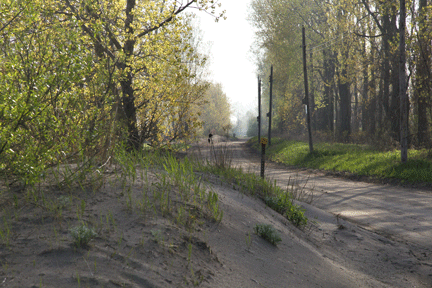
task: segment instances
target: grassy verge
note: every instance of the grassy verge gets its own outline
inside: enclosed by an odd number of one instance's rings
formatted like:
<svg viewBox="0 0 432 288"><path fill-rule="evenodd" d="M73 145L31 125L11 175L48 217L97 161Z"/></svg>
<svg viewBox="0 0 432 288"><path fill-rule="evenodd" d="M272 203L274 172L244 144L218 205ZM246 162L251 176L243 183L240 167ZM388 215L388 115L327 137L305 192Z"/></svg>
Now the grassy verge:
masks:
<svg viewBox="0 0 432 288"><path fill-rule="evenodd" d="M372 176L380 178L391 178L401 180L401 182L417 183L424 182L432 183L432 160L427 150L409 150L408 155L408 163L400 163L400 151L396 150L388 151L376 151L365 145L330 143L314 143L314 153L309 154L309 147L307 142L293 141L287 141L282 139L272 138L272 145L267 149L266 154L271 160L288 165L332 171L341 171L363 176ZM256 137L248 142L254 149L259 150Z"/></svg>

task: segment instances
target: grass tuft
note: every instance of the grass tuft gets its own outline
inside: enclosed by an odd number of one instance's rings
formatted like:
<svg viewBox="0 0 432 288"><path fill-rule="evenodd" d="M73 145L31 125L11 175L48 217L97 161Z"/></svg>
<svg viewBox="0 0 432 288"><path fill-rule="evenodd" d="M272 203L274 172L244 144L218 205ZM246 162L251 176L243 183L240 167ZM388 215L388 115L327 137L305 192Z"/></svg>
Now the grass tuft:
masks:
<svg viewBox="0 0 432 288"><path fill-rule="evenodd" d="M83 224L79 226L76 226L70 229L70 233L74 241L73 243L76 247L80 248L81 247L86 247L91 240L97 236L97 235L93 228L89 228L85 225Z"/></svg>
<svg viewBox="0 0 432 288"><path fill-rule="evenodd" d="M272 244L276 246L278 243L282 241L281 237L280 235L272 225L268 224L256 224L254 228L256 234L260 236Z"/></svg>
<svg viewBox="0 0 432 288"><path fill-rule="evenodd" d="M299 186L290 179L286 190L284 190L278 186L275 181L269 181L258 176L252 173L246 173L240 168L236 168L232 167L232 154L226 146L219 150L211 149L211 157L221 160L219 162L211 161L195 161L196 170L223 177L225 183L231 183L239 190L243 193L262 199L266 204L279 213L283 215L295 225L299 227L307 225L308 220L301 207L293 203L294 196L298 197L307 198L312 201L313 194L307 195L304 191L300 191L305 189ZM230 157L226 157L226 155L231 155ZM221 157L219 154L223 154Z"/></svg>

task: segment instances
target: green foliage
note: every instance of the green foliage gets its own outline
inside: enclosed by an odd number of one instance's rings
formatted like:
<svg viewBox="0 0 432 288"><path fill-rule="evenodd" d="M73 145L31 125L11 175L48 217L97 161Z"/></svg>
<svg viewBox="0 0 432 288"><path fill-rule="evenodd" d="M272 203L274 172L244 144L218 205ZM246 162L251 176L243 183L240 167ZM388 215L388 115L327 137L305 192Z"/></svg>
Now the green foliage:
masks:
<svg viewBox="0 0 432 288"><path fill-rule="evenodd" d="M278 233L272 225L268 224L256 224L254 228L256 234L260 236L271 243L272 244L276 246L278 243L282 241L280 234Z"/></svg>
<svg viewBox="0 0 432 288"><path fill-rule="evenodd" d="M87 80L99 72L98 67L93 65L92 55L85 44L80 41L80 30L66 27L52 12L54 4L48 1L45 6L32 4L19 0L17 6L11 13L21 10L21 15L4 30L5 35L0 42L0 77L3 84L0 88L0 157L0 174L7 175L7 181L19 180L31 185L44 179L44 171L48 168L70 160L94 155L96 150L100 151L100 145L104 140L105 125L111 121L109 115L98 107L91 104L98 100L92 97L102 92L102 87L94 87L99 84L96 80L90 86ZM94 148L99 144L99 149Z"/></svg>
<svg viewBox="0 0 432 288"><path fill-rule="evenodd" d="M295 226L300 227L306 226L308 222L308 218L304 216L305 211L306 210L300 207L300 206L293 203L290 204L292 205L288 205L288 206L285 213L286 218L294 224Z"/></svg>
<svg viewBox="0 0 432 288"><path fill-rule="evenodd" d="M268 78L270 65L274 64L275 76L273 90L275 95L274 104L273 129L281 134L297 135L305 133L305 105L301 103L304 97L302 41L302 26L306 28L307 65L309 88L309 99L312 112L312 126L314 130L333 132L337 139L344 142L350 139L350 134L361 130L370 137L380 130L389 133L393 140L399 141L400 136L399 81L399 30L398 23L400 16L399 1L380 1L376 0L364 1L343 0L327 1L301 0L252 0L249 20L255 28L256 41L253 47L259 75L264 79ZM431 123L430 110L426 109L430 100L431 66L430 56L431 52L431 32L426 20L431 14L431 5L426 1L407 1L407 16L406 43L406 52L412 79L418 79L409 83L412 87L408 91L412 111L409 122L412 142L420 146L425 145L431 140L427 132ZM268 107L269 81L263 81L264 107Z"/></svg>
<svg viewBox="0 0 432 288"><path fill-rule="evenodd" d="M89 242L97 236L97 233L92 228L88 228L86 225L82 224L80 226L76 226L70 229L69 231L74 241L74 245L79 248L87 246Z"/></svg>
<svg viewBox="0 0 432 288"><path fill-rule="evenodd" d="M161 230L157 229L159 230L151 230L151 233L154 238L154 241L159 244L163 244L164 242L164 238L162 234Z"/></svg>
<svg viewBox="0 0 432 288"><path fill-rule="evenodd" d="M228 133L232 126L230 121L231 111L230 105L227 97L224 92L221 84L215 84L211 83L206 91L205 95L203 100L207 103L202 107L202 111L200 113L200 119L203 123L202 134L207 135L209 133L221 135L225 135Z"/></svg>
<svg viewBox="0 0 432 288"><path fill-rule="evenodd" d="M304 210L292 202L293 195L291 191L287 190L285 191L278 187L275 182L268 181L252 173L245 173L242 169L234 168L229 165L216 165L211 162L203 164L196 163L198 170L207 172L221 176L225 182L232 183L236 189L238 189L244 193L252 195L261 199L271 208L283 215L295 225L301 227L307 225L308 218L304 214Z"/></svg>
<svg viewBox="0 0 432 288"><path fill-rule="evenodd" d="M268 196L263 199L267 206L268 206L277 212L281 214L285 214L293 205L292 205L289 193L288 192L284 194L278 194L275 196Z"/></svg>
<svg viewBox="0 0 432 288"><path fill-rule="evenodd" d="M191 16L181 16L182 12L193 4L214 14L219 5L211 1L186 1L179 6L173 1L67 1L18 1L6 0L0 3L0 108L0 178L9 184L14 183L33 185L42 181L53 180L60 186L81 185L87 176L102 172L101 167L110 160L120 142L139 150L145 141L153 146L168 146L195 134L200 124L196 107L203 104L201 100L208 83L200 80L199 74L206 61L206 56L199 53L192 29Z"/></svg>
<svg viewBox="0 0 432 288"><path fill-rule="evenodd" d="M144 152L126 153L120 149L117 153L114 161L122 171L119 177L123 184L126 190L137 180L139 175L143 181L147 181L147 174L150 169L154 169L159 172L155 174L157 181L153 184L146 183L143 193L142 199L135 201L129 198L130 208L139 207L144 214L151 208L155 213L160 213L164 216L173 216L176 220L177 224L192 227L196 225L200 219L204 217L213 221L220 222L223 216L223 212L219 205L218 194L208 190L202 183L202 179L196 175L194 169L195 163L186 158L179 160L171 153L166 151L150 150Z"/></svg>
<svg viewBox="0 0 432 288"><path fill-rule="evenodd" d="M302 227L307 225L308 220L304 214L305 210L299 206L293 203L292 199L292 195L287 191L284 193L280 193L273 196L269 196L264 198L265 204L277 212L283 215L297 227Z"/></svg>

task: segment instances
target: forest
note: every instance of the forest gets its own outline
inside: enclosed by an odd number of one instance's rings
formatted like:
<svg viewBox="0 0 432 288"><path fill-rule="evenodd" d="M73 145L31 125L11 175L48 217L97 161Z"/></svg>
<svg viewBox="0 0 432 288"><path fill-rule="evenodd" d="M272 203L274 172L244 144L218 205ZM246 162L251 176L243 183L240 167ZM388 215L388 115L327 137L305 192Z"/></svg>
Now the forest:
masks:
<svg viewBox="0 0 432 288"><path fill-rule="evenodd" d="M203 132L201 106L215 99L227 101L221 87L208 81L205 77L207 57L200 49L200 40L195 30L191 10L207 13L217 21L223 14L218 1L202 0L175 1L95 0L47 0L41 1L17 0L3 0L0 5L0 175L9 185L18 182L25 185L37 183L46 177L46 169L72 163L79 165L76 170L85 175L88 170L108 162L119 149L130 151L139 150L145 145L153 147L170 147ZM229 116L229 104L225 107ZM211 92L217 96L210 97Z"/></svg>
<svg viewBox="0 0 432 288"><path fill-rule="evenodd" d="M399 0L380 1L372 0L339 0L331 1L309 0L252 0L249 20L257 32L253 49L258 69L263 82L264 107L268 107L269 81L270 66L274 65L273 102L273 130L280 135L292 137L306 134L306 123L304 99L305 95L302 64L302 26L306 31L306 50L312 129L316 139L346 143L372 144L379 148L391 149L400 146L402 123L407 125L406 137L409 147L431 149L432 98L431 75L432 41L431 2L426 0L407 0L402 6ZM406 29L401 28L401 20L405 20ZM400 65L402 54L405 58L404 65ZM402 115L407 115L406 122L400 120ZM402 87L400 79L408 83ZM406 89L406 94L401 92L401 87ZM401 6L407 9L401 14ZM401 67L405 70L401 79ZM400 39L406 40L402 46ZM401 99L401 94L407 95Z"/></svg>

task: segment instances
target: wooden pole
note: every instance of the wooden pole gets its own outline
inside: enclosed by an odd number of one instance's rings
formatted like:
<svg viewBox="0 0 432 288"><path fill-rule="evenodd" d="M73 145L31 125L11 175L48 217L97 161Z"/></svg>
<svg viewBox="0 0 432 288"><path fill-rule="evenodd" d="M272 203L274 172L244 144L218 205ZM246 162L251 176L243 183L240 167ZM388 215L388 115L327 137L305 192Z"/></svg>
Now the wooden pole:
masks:
<svg viewBox="0 0 432 288"><path fill-rule="evenodd" d="M304 76L305 96L305 103L307 106L307 121L309 140L309 145L310 153L314 152L313 151L313 146L311 128L311 119L310 115L311 113L311 109L309 103L308 81L307 72L307 67L306 50L305 29L303 25L302 29L302 33L303 51L303 64Z"/></svg>
<svg viewBox="0 0 432 288"><path fill-rule="evenodd" d="M270 81L269 79L270 84L269 107L269 111L267 115L269 119L268 132L268 146L272 145L271 144L271 133L272 115L272 109L273 91L273 65L271 66Z"/></svg>
<svg viewBox="0 0 432 288"><path fill-rule="evenodd" d="M257 119L258 123L258 142L260 145L261 137L261 80L258 75L258 115Z"/></svg>

